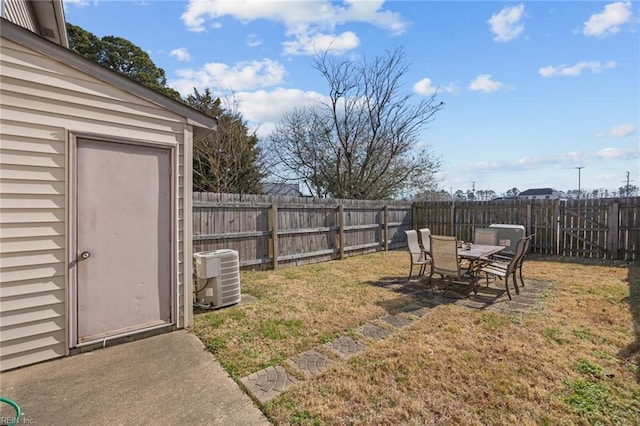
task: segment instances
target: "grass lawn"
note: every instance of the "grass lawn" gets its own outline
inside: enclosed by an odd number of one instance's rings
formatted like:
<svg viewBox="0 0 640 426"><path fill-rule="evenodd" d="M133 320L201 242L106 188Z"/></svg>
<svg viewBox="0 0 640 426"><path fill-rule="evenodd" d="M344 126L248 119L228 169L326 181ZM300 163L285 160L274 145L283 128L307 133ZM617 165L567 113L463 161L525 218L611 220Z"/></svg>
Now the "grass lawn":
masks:
<svg viewBox="0 0 640 426"><path fill-rule="evenodd" d="M640 424L640 264L564 261L557 258L533 257L525 261L524 272L526 286L545 288L534 305L521 313L500 307L512 306L503 295L478 309L463 305L454 297L446 304L438 291L432 293L422 279L406 282L410 259L405 251L388 251L343 260L263 272L242 272L241 281L242 291L258 298L253 303L197 314L192 329L236 381L269 366L284 365L286 359L345 335L363 341L366 349L347 361L333 355L336 362L320 375L298 381L261 408L274 424L510 424L533 425L612 424L629 425ZM407 315L402 311L408 306L431 302L424 315L380 341L366 340L355 329L389 314ZM473 293L461 302L475 300Z"/></svg>

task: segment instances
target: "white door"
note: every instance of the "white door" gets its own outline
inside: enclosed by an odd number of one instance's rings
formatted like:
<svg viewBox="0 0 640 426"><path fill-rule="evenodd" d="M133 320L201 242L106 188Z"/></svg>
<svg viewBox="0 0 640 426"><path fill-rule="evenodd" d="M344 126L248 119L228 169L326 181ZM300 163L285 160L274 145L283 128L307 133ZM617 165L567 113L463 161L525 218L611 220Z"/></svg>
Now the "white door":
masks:
<svg viewBox="0 0 640 426"><path fill-rule="evenodd" d="M163 324L171 323L172 292L171 267L171 153L169 149L79 138L77 142L77 203L76 208L77 288L77 343L87 342Z"/></svg>

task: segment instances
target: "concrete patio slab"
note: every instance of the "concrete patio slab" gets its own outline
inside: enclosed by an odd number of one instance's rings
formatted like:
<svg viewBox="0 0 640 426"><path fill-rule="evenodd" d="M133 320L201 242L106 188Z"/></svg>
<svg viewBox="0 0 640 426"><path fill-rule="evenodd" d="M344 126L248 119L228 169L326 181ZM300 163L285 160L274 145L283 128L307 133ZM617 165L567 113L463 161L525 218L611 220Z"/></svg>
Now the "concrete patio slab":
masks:
<svg viewBox="0 0 640 426"><path fill-rule="evenodd" d="M255 404L222 368L197 337L187 331L181 330L22 368L0 374L1 394L17 402L22 410L21 424L72 425L180 424L222 425L269 425L268 421Z"/></svg>

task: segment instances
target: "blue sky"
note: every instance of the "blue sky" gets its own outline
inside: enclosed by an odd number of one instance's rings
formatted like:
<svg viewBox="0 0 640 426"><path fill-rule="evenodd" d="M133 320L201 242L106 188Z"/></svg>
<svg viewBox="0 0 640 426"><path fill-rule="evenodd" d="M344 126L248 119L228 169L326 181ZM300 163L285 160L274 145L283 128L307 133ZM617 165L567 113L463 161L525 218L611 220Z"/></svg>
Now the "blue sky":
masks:
<svg viewBox="0 0 640 426"><path fill-rule="evenodd" d="M632 184L640 186L640 2L559 1L495 2L349 0L345 1L246 0L134 1L64 0L67 21L99 36L112 35L124 37L148 52L155 64L165 70L169 84L184 96L207 87L224 96L232 92L244 117L261 137L266 137L284 112L298 106L311 105L327 93L324 81L312 67L314 48L321 51L330 45L334 53L355 58L372 58L402 45L410 65L403 86L416 100L437 90L437 100L446 104L424 131L420 141L442 159L439 188L447 190L493 190L500 195L514 186L521 191L545 186L564 191L578 189L578 166L582 190L606 189L612 192L624 184L628 170Z"/></svg>

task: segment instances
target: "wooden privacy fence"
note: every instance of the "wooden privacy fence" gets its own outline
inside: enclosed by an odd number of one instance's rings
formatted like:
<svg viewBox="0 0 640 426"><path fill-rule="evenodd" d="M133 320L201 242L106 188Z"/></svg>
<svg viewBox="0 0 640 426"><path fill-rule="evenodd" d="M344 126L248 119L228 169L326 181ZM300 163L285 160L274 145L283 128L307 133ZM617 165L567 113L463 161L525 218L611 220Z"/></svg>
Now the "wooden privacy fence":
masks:
<svg viewBox="0 0 640 426"><path fill-rule="evenodd" d="M299 265L343 258L354 255L406 247L405 230L429 227L433 234L454 235L463 240L472 241L474 229L495 224L517 224L525 226L526 235L535 234L531 252L550 255L621 260L640 260L640 197L608 199L564 200L498 200L487 202L419 202L412 205L399 202L323 199L230 194L193 193L193 240L194 252L229 248L239 251L241 267L258 269L290 265Z"/></svg>
<svg viewBox="0 0 640 426"><path fill-rule="evenodd" d="M474 229L480 227L487 227L492 224L516 224L525 226L526 235L535 234L532 244L532 252L575 257L621 260L640 260L640 196L627 198L571 200L498 200L487 202L418 202L413 205L414 228L428 227L433 234L454 235L463 240L472 241Z"/></svg>
<svg viewBox="0 0 640 426"><path fill-rule="evenodd" d="M260 269L285 265L297 265L344 258L353 255L404 247L406 243L405 230L412 228L412 208L411 204L378 201L321 199L251 195L206 193L193 193L193 251L198 252L225 248L239 251L240 266Z"/></svg>

